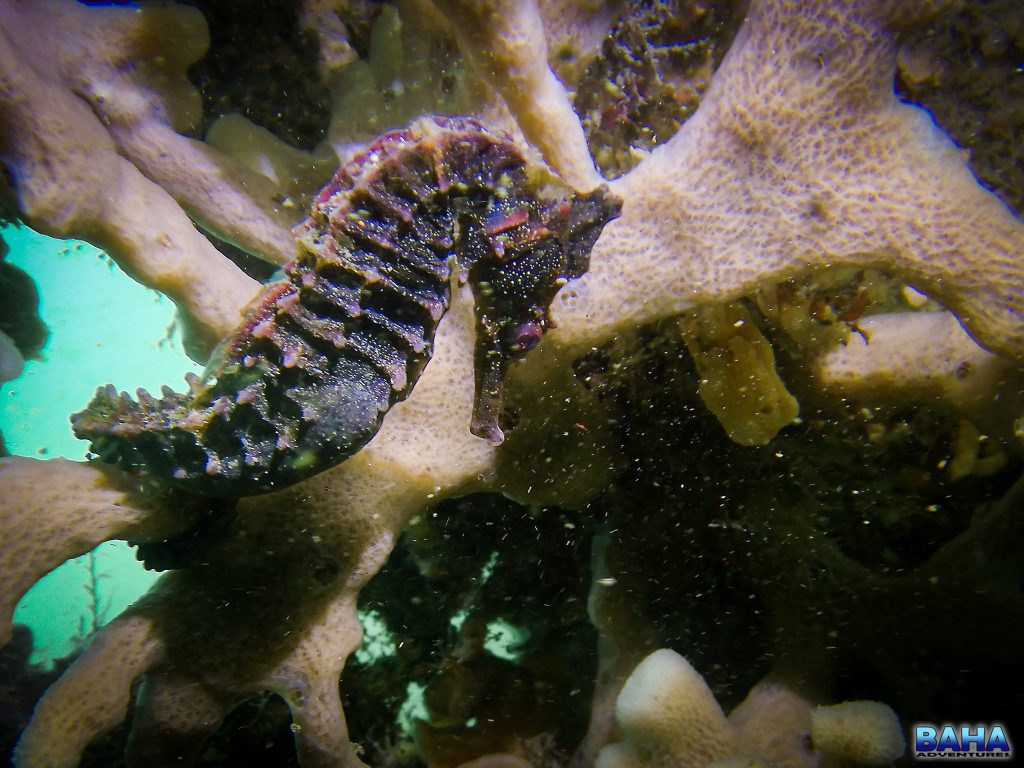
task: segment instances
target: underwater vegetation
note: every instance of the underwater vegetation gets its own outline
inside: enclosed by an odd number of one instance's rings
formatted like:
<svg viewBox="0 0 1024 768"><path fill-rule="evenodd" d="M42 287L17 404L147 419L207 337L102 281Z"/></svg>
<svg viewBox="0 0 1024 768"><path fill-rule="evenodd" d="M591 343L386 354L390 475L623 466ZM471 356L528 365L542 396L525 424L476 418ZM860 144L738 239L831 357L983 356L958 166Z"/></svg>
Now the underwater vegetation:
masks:
<svg viewBox="0 0 1024 768"><path fill-rule="evenodd" d="M0 458L2 721L15 765L535 766L884 765L902 757L910 723L1003 721L1012 735L1022 703L1024 484L1024 224L1019 216L1024 14L1019 3L867 0L582 3L569 0L308 0L303 2L82 4L68 0L0 0L0 210L5 220L100 247L131 277L173 300L188 353L216 366L184 396L101 395L76 425L99 454L88 460ZM111 540L131 541L159 581L51 674L29 666L30 635L10 620L17 600L50 570ZM45 339L30 278L4 271L3 375L11 379ZM326 342L364 362L337 373Z"/></svg>

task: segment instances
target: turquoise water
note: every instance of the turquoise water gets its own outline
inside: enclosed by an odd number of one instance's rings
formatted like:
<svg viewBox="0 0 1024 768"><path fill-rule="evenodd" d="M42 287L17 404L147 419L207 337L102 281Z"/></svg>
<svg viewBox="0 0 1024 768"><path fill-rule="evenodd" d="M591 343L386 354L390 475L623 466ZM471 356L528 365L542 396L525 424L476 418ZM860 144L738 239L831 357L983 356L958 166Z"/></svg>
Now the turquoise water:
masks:
<svg viewBox="0 0 1024 768"><path fill-rule="evenodd" d="M83 460L88 444L73 437L67 415L83 408L99 384L111 383L132 393L139 386L158 391L162 383L180 389L183 373L201 369L185 356L174 323L174 306L167 298L132 281L100 251L82 242L53 240L24 228L6 227L0 233L11 249L7 260L33 277L40 292L40 315L52 331L40 361L28 361L21 377L0 386L0 429L11 454ZM112 619L151 585L158 575L145 571L135 559L134 549L121 542L106 542L92 552L65 563L40 581L19 603L13 619L30 627L36 640L32 661L44 664L71 653L98 626Z"/></svg>

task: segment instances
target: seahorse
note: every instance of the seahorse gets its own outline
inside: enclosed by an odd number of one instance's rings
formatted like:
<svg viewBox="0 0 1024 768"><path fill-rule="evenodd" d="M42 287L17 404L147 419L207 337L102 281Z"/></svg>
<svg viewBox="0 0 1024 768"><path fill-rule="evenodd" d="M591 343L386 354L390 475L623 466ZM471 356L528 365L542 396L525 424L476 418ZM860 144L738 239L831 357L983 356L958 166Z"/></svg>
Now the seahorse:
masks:
<svg viewBox="0 0 1024 768"><path fill-rule="evenodd" d="M314 200L310 216L295 228L298 254L250 305L239 328L219 346L202 376L186 375L189 391L181 395L164 386L159 399L140 389L136 401L109 385L100 388L86 409L70 417L76 437L91 440L90 450L101 458L196 494L225 497L253 495L285 487L340 463L363 447L377 432L388 409L409 395L430 358L436 326L449 306L452 277L471 286L476 313L475 376L472 433L498 445L503 439L500 421L504 378L510 363L528 353L551 325L547 310L559 287L587 271L590 251L605 224L618 215L621 203L604 186L585 193L564 193L544 165L528 161L512 140L469 118L431 116L377 137L364 152L343 166Z"/></svg>

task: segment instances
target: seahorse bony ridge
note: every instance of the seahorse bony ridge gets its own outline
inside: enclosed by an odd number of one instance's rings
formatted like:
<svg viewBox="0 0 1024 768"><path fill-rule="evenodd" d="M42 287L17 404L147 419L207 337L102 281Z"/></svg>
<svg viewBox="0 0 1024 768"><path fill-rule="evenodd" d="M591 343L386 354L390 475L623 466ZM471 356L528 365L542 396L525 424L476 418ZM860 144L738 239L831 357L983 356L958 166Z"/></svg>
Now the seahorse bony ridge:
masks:
<svg viewBox="0 0 1024 768"><path fill-rule="evenodd" d="M509 138L493 133L473 119L432 117L383 135L337 173L316 198L311 215L296 228L299 256L283 268L281 278L266 285L233 335L220 344L202 378L192 381L185 396L166 391L160 400L140 392L139 403L102 386L86 410L71 417L76 436L92 440L92 450L104 458L199 493L226 496L249 495L285 486L334 465L358 451L377 431L386 411L409 394L430 357L434 332L449 303L452 260L473 291L477 313L476 390L472 431L496 443L501 441L500 418L503 379L509 362L529 352L549 325L548 306L561 285L586 271L589 253L603 226L618 214L619 202L604 187L587 193L556 194L547 175L536 172Z"/></svg>

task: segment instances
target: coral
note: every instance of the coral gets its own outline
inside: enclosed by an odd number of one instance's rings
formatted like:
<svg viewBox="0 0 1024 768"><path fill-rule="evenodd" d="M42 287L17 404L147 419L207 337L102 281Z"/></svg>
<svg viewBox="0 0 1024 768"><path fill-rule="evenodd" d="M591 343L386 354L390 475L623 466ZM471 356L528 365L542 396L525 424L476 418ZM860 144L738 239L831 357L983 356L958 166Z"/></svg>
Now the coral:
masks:
<svg viewBox="0 0 1024 768"><path fill-rule="evenodd" d="M572 111L566 92L547 64L547 43L540 13L535 5L514 0L490 0L482 3L471 0L439 0L438 5L453 23L460 48L480 75L494 86L506 102L527 140L536 145L548 161L571 187L586 190L599 184L601 179L590 156L581 124Z"/></svg>
<svg viewBox="0 0 1024 768"><path fill-rule="evenodd" d="M755 687L747 698L726 718L704 680L685 659L670 649L659 649L642 660L623 685L615 707L616 718L624 733L623 741L604 747L596 759L595 768L689 767L736 764L770 765L788 768L808 768L819 764L819 760L837 760L854 765L884 765L900 757L906 749L899 722L892 710L879 702L861 701L814 707L780 685L763 683Z"/></svg>
<svg viewBox="0 0 1024 768"><path fill-rule="evenodd" d="M771 765L798 768L811 768L818 763L817 757L808 742L811 726L810 718L811 706L808 701L787 687L776 682L764 681L754 686L744 700L730 712L728 719L734 742L745 755L754 756Z"/></svg>
<svg viewBox="0 0 1024 768"><path fill-rule="evenodd" d="M310 202L311 190L318 190L336 169L337 159L332 151L320 147L312 154L294 148L278 140L269 130L256 125L237 113L229 113L212 122L206 136L206 143L253 171L271 180L281 192L283 204L290 203L296 207L305 207Z"/></svg>
<svg viewBox="0 0 1024 768"><path fill-rule="evenodd" d="M428 400L398 404L371 446L339 467L291 490L242 501L230 532L212 557L196 569L183 569L165 577L150 596L99 634L119 638L110 644L139 661L152 660L145 697L135 719L136 749L168 756L193 754L235 701L248 693L269 689L280 694L292 709L300 757L306 765L359 764L348 741L336 688L344 661L359 643L361 629L355 613L355 598L367 579L381 567L406 521L442 488L466 487L465 468L475 467L470 486L496 450L466 431L472 404L472 350L462 342L472 338L473 319L463 302L437 332L435 355L415 390ZM65 693L101 674L112 658L98 653L84 655L41 703L18 751L21 764L32 765L43 759L37 750L64 749L59 762L75 763L81 745L113 724L111 706L124 717L123 705L113 698L67 698ZM69 503L31 504L21 499L39 483L17 458L9 460L0 476L3 497L24 514L25 524L63 526L80 516L80 507ZM83 492L94 487L97 467L55 463L37 465L52 474L49 483ZM54 739L48 729L67 718L66 706L97 710L84 722L96 725L95 731ZM86 540L57 537L49 545L85 551L115 533L89 525ZM64 549L55 553L25 552L18 568L49 569L71 554ZM424 417L434 419L436 408L424 408L424 401L454 409L443 430L424 429ZM132 522L123 509L119 517L104 503L105 495L97 503L125 529ZM251 641L262 634L275 637L273 652ZM160 647L153 655L142 655L152 641ZM285 529L301 532L282 540L278 533ZM433 449L438 443L448 446L443 456Z"/></svg>
<svg viewBox="0 0 1024 768"><path fill-rule="evenodd" d="M1019 456L1024 452L1024 435L1014 426L1024 413L1024 383L1020 367L977 346L949 312L896 312L872 316L861 321L864 337L853 336L846 344L832 348L816 360L816 374L824 388L841 396L864 402L931 401L962 415L988 436L999 439L1002 445Z"/></svg>
<svg viewBox="0 0 1024 768"><path fill-rule="evenodd" d="M475 114L492 127L515 133L515 124L493 90L469 74L467 63L458 51L451 25L431 3L418 0L403 0L395 5L360 2L331 2L327 0L311 0L303 5L302 25L320 41L320 70L332 97L328 140L339 158L346 159L360 151L367 142L386 129L411 122L425 113Z"/></svg>
<svg viewBox="0 0 1024 768"><path fill-rule="evenodd" d="M833 755L855 764L870 765L886 765L897 759L904 753L906 746L897 717L890 708L877 702L857 701L815 708L810 714L812 736L816 749L826 754Z"/></svg>
<svg viewBox="0 0 1024 768"><path fill-rule="evenodd" d="M898 101L891 88L903 33L939 12L943 4L877 0L755 1L695 112L677 132L611 185L624 210L596 243L589 273L562 289L551 308L557 326L509 373L506 441L499 448L471 434L475 331L470 290L458 290L435 338L435 354L411 397L393 407L371 443L344 463L280 492L243 499L200 555L182 559L138 604L109 625L41 700L17 750L18 765L75 765L87 744L123 720L138 679L128 756L131 763L188 763L237 702L273 691L289 708L299 758L305 766L359 766L362 734L395 745L393 717L409 680L435 680L427 726L454 736L441 754L418 748L427 761L589 765L615 737L614 702L635 664L657 647L680 647L706 674L719 702L732 703L766 674L809 700L885 699L907 719L933 714L937 702L978 694L962 681L922 680L920 670L978 660L986 696L1012 711L1019 679L1021 488L1007 473L950 480L944 469L961 417L1012 448L1016 417L989 408L994 393L1014 394L1024 353L1022 222L968 170L962 154L920 108ZM271 215L276 182L241 184L237 165L208 145L179 135L181 100L197 103L180 72L205 46L197 13L173 5L130 10L3 0L0 54L0 158L20 216L51 233L86 235L177 301L207 340L224 334L256 287L197 234L182 212L273 262L285 261L293 244ZM590 9L546 38L543 20L559 3L403 3L366 14L364 5L322 2L304 6L304 23L319 24L320 72L332 91L331 145L344 150L420 111L450 104L505 129L581 191L601 183L569 95L548 65L571 43L579 73L613 14ZM564 520L567 548L594 545L594 566L547 551L534 568L590 591L590 614L598 633L596 683L588 699L593 666L574 614L557 664L585 682L547 706L543 724L496 707L503 687L537 681L536 691L565 691L534 646L509 666L484 654L480 626L500 614L492 603L454 641L445 635L449 614L489 588L457 565L489 527L467 505L458 537L425 525L441 502L480 491L504 492L527 505L523 518L558 514L540 504L579 509ZM8 607L43 572L109 538L161 541L189 528L204 506L102 465L6 459L0 472ZM744 447L729 439L695 392L710 369L707 401L717 385L753 371L778 417ZM362 636L356 605L378 570L408 565L416 550L432 580L397 569L375 601L396 625L395 676L349 661ZM554 595L506 564L503 601L529 630L557 622ZM939 607L1006 618L979 652L975 630L958 624L936 634L931 621ZM907 283L947 310L910 321L886 314ZM543 526L524 527L494 552L509 561L530 562ZM951 337L930 368L899 352L913 326L927 342ZM762 405L719 386L721 422L744 424ZM166 51L135 25L188 29L188 41ZM883 406L849 407L829 391L870 391L875 380ZM223 206L242 233L202 217L239 193L254 208ZM705 336L722 352L698 377L685 346L706 356ZM706 331L680 330L683 314L713 320ZM766 738L752 715L744 729L762 747ZM502 718L492 731L474 716L497 711ZM809 274L852 267L832 282ZM125 73L110 64L117 58L139 63ZM387 710L367 726L360 712ZM438 70L451 45L462 53ZM390 68L392 51L411 54ZM929 410L938 394L949 411Z"/></svg>
<svg viewBox="0 0 1024 768"><path fill-rule="evenodd" d="M254 283L227 261L195 229L185 211L216 235L281 263L293 252L287 225L292 217L274 202L274 185L199 141L184 136L198 118L198 95L184 77L184 69L204 52L208 40L202 15L184 7L92 8L59 0L41 3L6 0L0 8L3 38L0 140L0 160L17 212L38 230L57 237L82 237L104 248L133 277L173 298L194 334L191 345L200 355L235 324L238 309L256 289ZM140 62L136 67L121 67L122 61Z"/></svg>
<svg viewBox="0 0 1024 768"><path fill-rule="evenodd" d="M630 766L703 766L731 755L729 725L710 690L696 671L682 657L667 648L647 656L628 677L618 697L615 710L616 718L625 735L623 742L605 747L598 755L595 768L626 768Z"/></svg>
<svg viewBox="0 0 1024 768"><path fill-rule="evenodd" d="M89 550L102 541L123 538L141 541L159 540L189 525L193 520L190 508L200 506L191 501L145 493L145 487L112 467L96 464L79 464L60 459L45 461L10 456L0 462L0 484L3 488L5 545L0 552L0 560L5 576L0 617L0 641L7 641L11 632L10 618L17 601L32 584L63 561Z"/></svg>
<svg viewBox="0 0 1024 768"><path fill-rule="evenodd" d="M1020 361L1024 328L1019 310L1020 221L973 177L954 145L946 139L922 110L898 101L889 87L898 49L896 30L907 22L899 5L821 3L801 14L790 13L782 3L755 3L694 116L671 139L612 187L625 201L623 214L596 246L593 269L556 303L555 321L565 321L564 339L574 337L576 317L581 338L609 334L705 303L729 300L818 265L882 266L954 311L973 337L993 351Z"/></svg>

